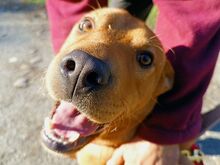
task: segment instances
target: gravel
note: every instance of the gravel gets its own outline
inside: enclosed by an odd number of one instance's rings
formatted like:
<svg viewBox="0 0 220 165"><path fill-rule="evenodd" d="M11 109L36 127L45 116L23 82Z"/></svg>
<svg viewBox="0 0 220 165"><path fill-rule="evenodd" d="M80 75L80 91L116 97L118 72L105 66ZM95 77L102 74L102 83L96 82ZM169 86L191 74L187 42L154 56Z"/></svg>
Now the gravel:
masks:
<svg viewBox="0 0 220 165"><path fill-rule="evenodd" d="M26 88L28 85L29 79L26 77L20 77L22 78L18 78L14 83L13 86L17 88Z"/></svg>

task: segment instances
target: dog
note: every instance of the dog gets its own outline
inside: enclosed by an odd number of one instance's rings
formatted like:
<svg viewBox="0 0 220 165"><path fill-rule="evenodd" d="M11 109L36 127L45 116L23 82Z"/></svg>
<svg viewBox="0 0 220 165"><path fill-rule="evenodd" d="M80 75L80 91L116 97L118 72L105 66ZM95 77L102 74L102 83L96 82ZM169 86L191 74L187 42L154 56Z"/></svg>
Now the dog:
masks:
<svg viewBox="0 0 220 165"><path fill-rule="evenodd" d="M73 28L60 51L55 57L49 66L46 76L46 85L50 95L56 103L50 117L46 118L42 132L42 142L47 149L63 154L72 158L76 157L79 164L91 164L91 159L93 164L106 164L116 147L130 140L134 137L139 124L150 114L157 101L157 97L162 94L171 89L174 81L174 72L164 53L162 45L154 33L146 26L144 22L132 16L126 11L122 9L102 8L93 11L85 15Z"/></svg>

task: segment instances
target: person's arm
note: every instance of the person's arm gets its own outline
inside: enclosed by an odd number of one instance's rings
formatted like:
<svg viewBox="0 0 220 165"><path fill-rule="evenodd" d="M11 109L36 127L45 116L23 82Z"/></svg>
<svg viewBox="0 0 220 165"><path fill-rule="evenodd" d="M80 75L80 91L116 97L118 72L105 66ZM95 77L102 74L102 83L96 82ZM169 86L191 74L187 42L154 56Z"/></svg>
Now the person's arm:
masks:
<svg viewBox="0 0 220 165"><path fill-rule="evenodd" d="M201 112L203 96L211 79L220 48L220 1L213 0L186 1L154 0L155 3L159 10L159 15L157 23L156 33L165 48L166 53L174 68L175 72L175 81L173 89L169 92L161 96L158 101L158 103L150 117L146 119L139 129L139 133L144 139L161 144L177 144L182 143L198 136L201 128Z"/></svg>

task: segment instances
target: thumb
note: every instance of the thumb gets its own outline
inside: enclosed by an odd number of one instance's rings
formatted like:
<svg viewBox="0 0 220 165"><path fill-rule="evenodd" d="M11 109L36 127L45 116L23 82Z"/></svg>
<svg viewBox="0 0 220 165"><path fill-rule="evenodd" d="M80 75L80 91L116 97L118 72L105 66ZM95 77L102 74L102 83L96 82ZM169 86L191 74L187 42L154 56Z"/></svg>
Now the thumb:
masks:
<svg viewBox="0 0 220 165"><path fill-rule="evenodd" d="M119 148L115 150L111 158L111 159L108 160L107 165L123 165L124 164L123 153L123 149Z"/></svg>

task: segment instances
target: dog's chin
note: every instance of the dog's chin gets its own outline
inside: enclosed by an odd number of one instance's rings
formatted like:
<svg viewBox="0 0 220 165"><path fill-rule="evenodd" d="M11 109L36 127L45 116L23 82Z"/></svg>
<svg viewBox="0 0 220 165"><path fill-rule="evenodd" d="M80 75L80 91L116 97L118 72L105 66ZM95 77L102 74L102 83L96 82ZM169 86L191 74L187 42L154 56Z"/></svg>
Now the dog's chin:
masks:
<svg viewBox="0 0 220 165"><path fill-rule="evenodd" d="M45 120L41 135L43 144L48 148L56 152L66 153L76 151L78 150L87 144L96 137L102 132L103 132L105 124L95 123L97 122L92 121L83 114L79 112L76 106L71 103L63 101L59 101L53 109L51 113L50 117L45 118Z"/></svg>

